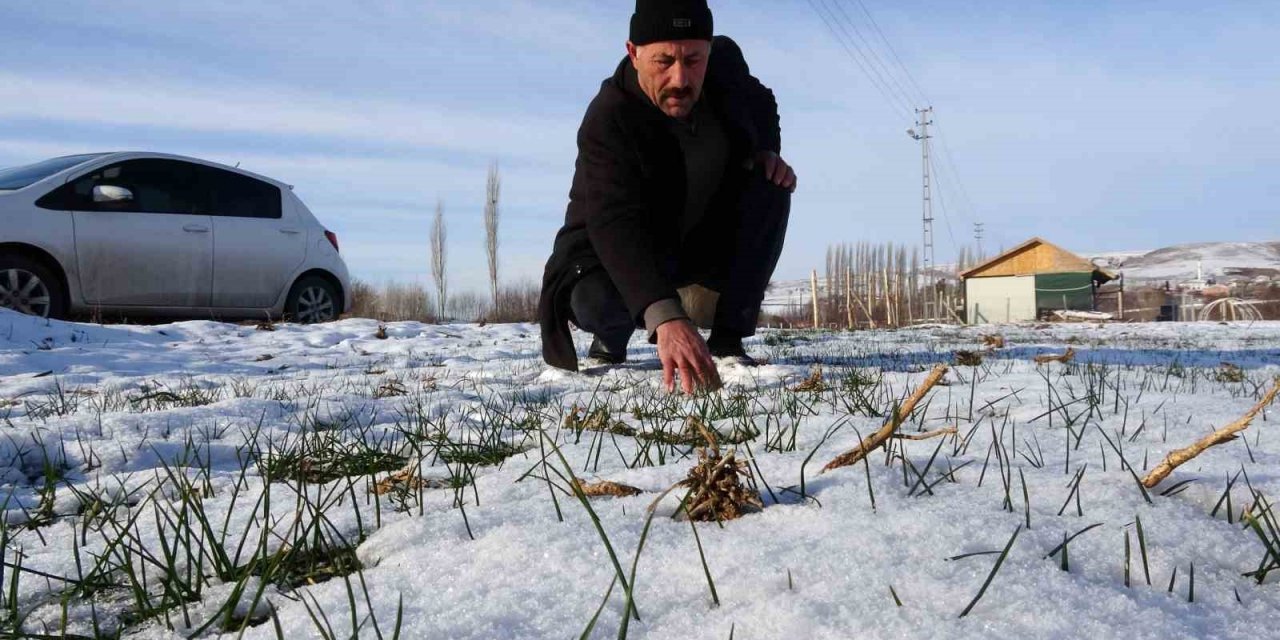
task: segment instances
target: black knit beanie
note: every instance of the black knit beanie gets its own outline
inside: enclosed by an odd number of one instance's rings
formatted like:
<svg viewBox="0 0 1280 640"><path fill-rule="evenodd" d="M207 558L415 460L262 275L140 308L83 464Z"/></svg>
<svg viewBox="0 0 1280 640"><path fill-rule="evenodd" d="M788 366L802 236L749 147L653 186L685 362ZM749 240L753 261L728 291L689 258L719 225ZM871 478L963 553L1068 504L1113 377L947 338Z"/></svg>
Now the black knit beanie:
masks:
<svg viewBox="0 0 1280 640"><path fill-rule="evenodd" d="M629 40L636 45L643 45L655 42L678 40L711 40L713 35L713 18L706 0L637 0L635 12L631 19Z"/></svg>

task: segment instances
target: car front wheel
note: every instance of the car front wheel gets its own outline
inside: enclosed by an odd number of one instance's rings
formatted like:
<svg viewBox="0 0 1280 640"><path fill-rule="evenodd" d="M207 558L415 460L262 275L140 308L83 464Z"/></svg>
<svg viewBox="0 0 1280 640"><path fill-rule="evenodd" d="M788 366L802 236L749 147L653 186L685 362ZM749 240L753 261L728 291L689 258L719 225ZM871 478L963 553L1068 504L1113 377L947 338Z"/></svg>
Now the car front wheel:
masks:
<svg viewBox="0 0 1280 640"><path fill-rule="evenodd" d="M311 324L335 320L341 311L336 290L332 284L322 278L312 276L303 279L294 285L286 302L285 311L288 319L301 324Z"/></svg>
<svg viewBox="0 0 1280 640"><path fill-rule="evenodd" d="M44 318L64 318L66 314L64 293L65 289L60 279L42 264L20 255L0 255L0 306L26 314Z"/></svg>

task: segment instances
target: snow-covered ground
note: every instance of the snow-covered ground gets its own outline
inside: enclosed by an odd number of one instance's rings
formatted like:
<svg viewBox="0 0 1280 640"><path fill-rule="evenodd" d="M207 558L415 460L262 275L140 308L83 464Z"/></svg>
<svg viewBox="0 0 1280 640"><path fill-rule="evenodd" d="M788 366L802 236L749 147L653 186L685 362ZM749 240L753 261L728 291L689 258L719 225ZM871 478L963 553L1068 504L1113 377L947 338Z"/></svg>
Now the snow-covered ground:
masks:
<svg viewBox="0 0 1280 640"><path fill-rule="evenodd" d="M244 638L319 637L324 626L347 638L354 614L364 638L390 634L401 605L403 638L578 638L600 609L591 637L617 637L626 603L610 548L633 589L639 619L628 624L630 638L702 638L1259 638L1280 627L1280 573L1259 581L1243 575L1270 564L1262 537L1239 523L1246 508L1263 520L1261 504L1280 496L1280 441L1273 407L1240 438L1188 462L1145 498L1135 481L1164 456L1246 413L1280 371L1280 323L927 327L895 331L808 334L765 332L747 345L770 362L753 370L722 362L726 390L691 399L663 394L654 349L636 336L627 366L572 375L542 365L536 325L389 325L354 319L316 327L280 325L273 331L203 321L141 327L48 323L0 310L0 473L8 503L0 612L18 611L27 633L95 635L126 626L133 637L179 637L210 622L204 635L248 625ZM636 562L649 504L686 475L698 458L683 431L689 415L699 416L750 464L764 510L718 524L671 519L683 490L673 491L658 505ZM956 426L954 437L896 441L859 465L821 473L824 464L874 431L934 364L952 362L955 349L981 351L981 336L992 332L1007 340L978 366L955 366L904 426L906 434ZM611 480L641 488L642 496L591 499L592 514L569 493L558 450L582 481ZM341 557L313 562L291 574L270 563L298 549ZM612 432L572 429L577 416L606 415ZM1033 356L1075 349L1074 362L1035 365ZM1010 551L968 616L959 616L978 594L1016 531ZM817 364L823 368L820 390L795 390ZM1081 531L1068 545L1067 571L1054 547Z"/></svg>

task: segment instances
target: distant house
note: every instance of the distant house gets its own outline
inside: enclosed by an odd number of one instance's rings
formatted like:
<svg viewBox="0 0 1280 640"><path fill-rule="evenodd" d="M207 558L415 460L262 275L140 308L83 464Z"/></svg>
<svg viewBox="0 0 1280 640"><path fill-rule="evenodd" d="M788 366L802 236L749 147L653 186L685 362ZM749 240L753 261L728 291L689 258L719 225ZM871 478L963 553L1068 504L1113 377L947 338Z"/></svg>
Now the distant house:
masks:
<svg viewBox="0 0 1280 640"><path fill-rule="evenodd" d="M1098 267L1089 261L1040 238L1032 239L961 274L965 287L967 322L971 324L1034 321L1047 311L1057 310L1094 311L1096 287L1116 278L1115 274Z"/></svg>

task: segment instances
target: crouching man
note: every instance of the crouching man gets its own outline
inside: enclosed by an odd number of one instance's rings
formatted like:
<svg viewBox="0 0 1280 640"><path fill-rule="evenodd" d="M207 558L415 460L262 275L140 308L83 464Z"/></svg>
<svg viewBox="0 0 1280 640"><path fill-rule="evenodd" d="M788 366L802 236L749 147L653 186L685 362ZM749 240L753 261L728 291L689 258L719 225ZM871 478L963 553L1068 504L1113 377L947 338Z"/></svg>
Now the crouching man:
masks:
<svg viewBox="0 0 1280 640"><path fill-rule="evenodd" d="M627 344L636 327L643 327L658 350L667 390L674 390L676 374L685 393L721 386L714 358L732 358L744 364L755 364L743 349L743 338L754 334L764 293L781 253L796 176L780 155L779 117L773 93L751 75L740 48L726 36L713 37L713 18L705 0L637 0L625 57L588 107L577 136L578 152L565 223L557 235L544 275L539 307L544 358L549 365L577 371L578 363L568 322L595 335L588 355L593 365L625 362ZM711 330L705 341L697 327Z"/></svg>

